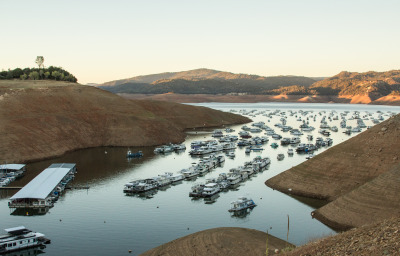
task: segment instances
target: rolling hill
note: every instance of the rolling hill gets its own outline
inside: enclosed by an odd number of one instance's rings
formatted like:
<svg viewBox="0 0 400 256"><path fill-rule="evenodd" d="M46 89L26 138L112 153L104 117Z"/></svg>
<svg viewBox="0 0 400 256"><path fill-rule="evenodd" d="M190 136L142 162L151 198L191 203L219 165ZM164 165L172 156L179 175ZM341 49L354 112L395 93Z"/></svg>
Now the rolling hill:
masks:
<svg viewBox="0 0 400 256"><path fill-rule="evenodd" d="M160 94L169 92L185 94L218 94L237 93L260 94L267 90L273 89L282 86L298 85L307 87L316 81L310 78L295 76L282 76L266 77L254 75L241 74L237 74L207 69L197 69L194 70L179 72L164 73L130 78L108 82L98 86L103 89L116 93L135 93Z"/></svg>
<svg viewBox="0 0 400 256"><path fill-rule="evenodd" d="M125 99L119 96L97 88L73 83L50 81L0 81L0 162L24 162L38 160L58 156L70 151L83 148L106 146L152 146L171 142L175 143L184 141L185 135L184 130L190 128L209 126L213 127L236 123L245 123L250 121L248 118L207 108L167 102Z"/></svg>

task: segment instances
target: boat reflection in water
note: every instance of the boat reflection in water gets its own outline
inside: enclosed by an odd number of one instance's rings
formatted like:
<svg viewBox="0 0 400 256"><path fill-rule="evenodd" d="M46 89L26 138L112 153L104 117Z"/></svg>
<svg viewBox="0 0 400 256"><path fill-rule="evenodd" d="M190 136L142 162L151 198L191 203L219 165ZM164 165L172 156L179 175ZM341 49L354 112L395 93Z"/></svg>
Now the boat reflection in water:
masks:
<svg viewBox="0 0 400 256"><path fill-rule="evenodd" d="M18 216L37 216L44 215L48 212L50 208L48 207L42 207L40 208L16 208L12 213L11 211L11 215Z"/></svg>
<svg viewBox="0 0 400 256"><path fill-rule="evenodd" d="M236 218L245 218L250 214L253 209L254 208L246 208L248 209L244 209L237 211L231 212L231 217Z"/></svg>
<svg viewBox="0 0 400 256"><path fill-rule="evenodd" d="M219 194L216 194L210 197L205 197L204 199L204 203L207 204L211 204L215 203L220 196Z"/></svg>
<svg viewBox="0 0 400 256"><path fill-rule="evenodd" d="M128 196L132 197L136 197L140 198L144 200L148 199L152 199L153 198L156 193L157 195L158 190L156 189L155 189L147 191L138 193L130 192L125 192L125 195Z"/></svg>
<svg viewBox="0 0 400 256"><path fill-rule="evenodd" d="M29 249L24 249L16 251L5 253L0 254L3 256L34 256L39 255L45 253L42 249L38 248L27 248Z"/></svg>

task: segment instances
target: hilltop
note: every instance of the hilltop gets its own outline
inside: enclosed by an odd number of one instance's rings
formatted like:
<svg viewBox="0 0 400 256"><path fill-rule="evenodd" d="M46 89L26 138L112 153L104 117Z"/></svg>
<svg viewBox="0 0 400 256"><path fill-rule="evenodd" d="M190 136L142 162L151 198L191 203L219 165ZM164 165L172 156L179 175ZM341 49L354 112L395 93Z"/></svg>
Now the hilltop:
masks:
<svg viewBox="0 0 400 256"><path fill-rule="evenodd" d="M296 166L266 181L266 185L285 193L328 200L330 203L313 212L313 216L328 225L337 229L347 229L364 225L375 221L379 221L396 216L400 216L400 188L399 184L400 178L400 161L398 152L400 152L400 114L387 120L356 136L319 154L315 157Z"/></svg>
<svg viewBox="0 0 400 256"><path fill-rule="evenodd" d="M68 82L44 81L31 81L11 80L9 81L0 81L0 135L1 139L0 148L0 162L24 162L38 160L58 156L77 149L104 146L152 146L171 142L175 143L184 141L185 135L184 130L189 128L202 127L215 127L230 124L245 123L250 121L248 118L203 107L197 107L168 102L137 100L129 100L97 88Z"/></svg>

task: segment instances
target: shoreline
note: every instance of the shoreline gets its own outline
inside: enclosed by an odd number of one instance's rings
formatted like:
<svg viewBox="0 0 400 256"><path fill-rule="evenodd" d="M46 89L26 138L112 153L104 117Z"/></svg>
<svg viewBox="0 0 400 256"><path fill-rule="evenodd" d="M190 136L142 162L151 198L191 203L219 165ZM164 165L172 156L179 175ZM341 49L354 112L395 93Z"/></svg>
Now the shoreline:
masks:
<svg viewBox="0 0 400 256"><path fill-rule="evenodd" d="M328 103L335 104L335 103L348 104L383 105L392 106L400 106L400 96L386 96L373 100L368 96L359 95L353 96L348 95L340 96L310 95L286 95L282 94L280 95L222 95L200 94L177 94L173 93L159 94L132 94L122 93L117 95L127 99L164 101L180 103L199 103L210 102L233 103L250 103L273 102L305 103Z"/></svg>

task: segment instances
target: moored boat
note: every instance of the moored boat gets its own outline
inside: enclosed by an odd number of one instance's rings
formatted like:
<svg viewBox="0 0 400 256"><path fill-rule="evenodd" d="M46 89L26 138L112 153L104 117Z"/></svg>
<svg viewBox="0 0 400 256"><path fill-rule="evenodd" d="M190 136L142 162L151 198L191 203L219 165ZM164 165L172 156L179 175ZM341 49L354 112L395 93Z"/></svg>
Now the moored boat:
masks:
<svg viewBox="0 0 400 256"><path fill-rule="evenodd" d="M241 197L239 199L231 203L231 208L227 211L232 212L240 211L242 210L255 207L256 205L254 201L251 198Z"/></svg>
<svg viewBox="0 0 400 256"><path fill-rule="evenodd" d="M50 240L46 238L44 234L32 231L28 229L23 226L18 226L20 227L16 227L5 229L8 234L0 236L0 254L4 254L8 252L20 250L33 247L42 247L44 248L46 244L50 243Z"/></svg>

